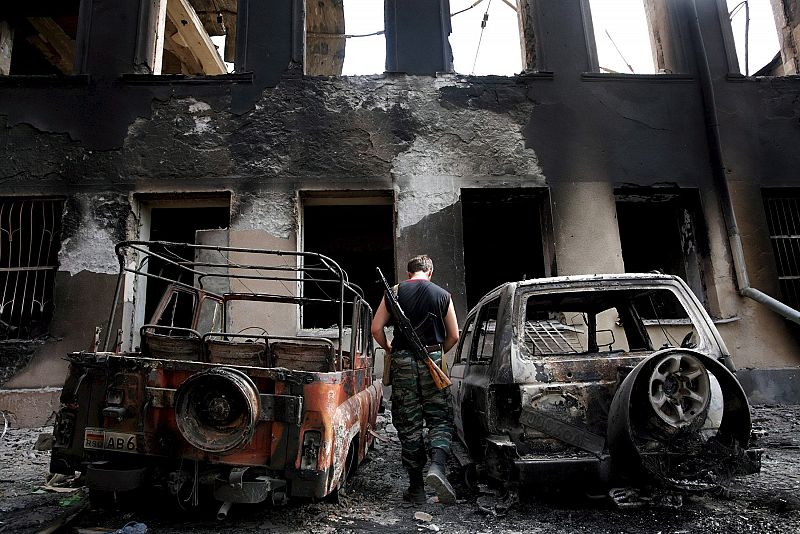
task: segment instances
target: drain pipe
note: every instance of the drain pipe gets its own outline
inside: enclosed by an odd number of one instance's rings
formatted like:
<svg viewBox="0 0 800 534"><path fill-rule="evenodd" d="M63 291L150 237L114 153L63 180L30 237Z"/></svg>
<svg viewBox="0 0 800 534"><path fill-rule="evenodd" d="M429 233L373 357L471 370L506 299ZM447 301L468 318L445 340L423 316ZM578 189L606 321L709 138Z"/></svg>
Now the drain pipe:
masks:
<svg viewBox="0 0 800 534"><path fill-rule="evenodd" d="M712 167L712 174L718 191L733 260L737 284L741 295L757 301L776 313L793 322L800 324L800 311L795 309L755 288L751 288L742 245L724 166L718 115L712 77L698 13L696 0L691 0L692 32L695 41L694 46L703 98L703 104L707 138Z"/></svg>

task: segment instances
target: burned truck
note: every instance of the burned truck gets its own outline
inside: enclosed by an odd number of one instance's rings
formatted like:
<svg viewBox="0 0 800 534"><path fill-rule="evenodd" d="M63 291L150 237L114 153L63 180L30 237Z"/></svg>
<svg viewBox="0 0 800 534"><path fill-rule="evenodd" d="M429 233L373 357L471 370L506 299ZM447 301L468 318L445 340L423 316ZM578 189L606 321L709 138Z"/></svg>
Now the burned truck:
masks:
<svg viewBox="0 0 800 534"><path fill-rule="evenodd" d="M118 289L102 348L97 338L92 350L68 354L69 368L54 429L51 472L69 474L81 471L93 499L101 502L157 487L175 498L179 506L198 505L205 495L222 502L218 515L224 518L232 503L284 502L288 497L322 498L340 493L373 444L375 423L382 398L380 383L373 380L374 353L370 330L372 311L360 290L334 260L320 254L160 242L127 241L115 246L120 268ZM302 311L310 306L327 310L334 324L331 328L313 330L300 328ZM127 324L144 315L150 319L131 330L130 338L122 339L123 328L111 335L120 315ZM131 294L161 295L154 306L131 310Z"/></svg>
<svg viewBox="0 0 800 534"><path fill-rule="evenodd" d="M479 473L521 489L546 490L577 488L596 494L618 488L650 487L689 492L714 489L735 475L753 473L760 469L760 451L751 446L751 423L749 405L735 374L728 349L708 314L683 281L673 276L654 274L629 274L545 278L505 284L488 293L468 315L451 371L455 423L461 446L456 449L470 481ZM611 491L611 497L625 494Z"/></svg>

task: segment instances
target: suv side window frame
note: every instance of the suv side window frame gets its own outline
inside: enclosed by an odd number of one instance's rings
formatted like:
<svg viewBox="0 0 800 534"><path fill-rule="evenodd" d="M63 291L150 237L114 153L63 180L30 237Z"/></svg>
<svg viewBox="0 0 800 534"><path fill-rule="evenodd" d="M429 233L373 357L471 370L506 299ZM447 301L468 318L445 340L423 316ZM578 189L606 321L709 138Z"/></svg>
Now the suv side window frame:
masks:
<svg viewBox="0 0 800 534"><path fill-rule="evenodd" d="M469 355L467 354L471 348L471 339L474 331L473 327L478 314L477 313L468 316L461 334L455 360L454 360L452 365L463 364L467 364L469 360Z"/></svg>
<svg viewBox="0 0 800 534"><path fill-rule="evenodd" d="M476 324L473 335L474 338L469 349L469 364L475 364L486 365L492 362L494 351L494 341L496 336L497 320L499 312L501 296L498 296L487 302L481 307L477 314ZM486 340L491 335L491 346L488 352L485 350ZM491 331L486 330L491 321L493 322ZM479 356L478 351L479 344L481 348Z"/></svg>

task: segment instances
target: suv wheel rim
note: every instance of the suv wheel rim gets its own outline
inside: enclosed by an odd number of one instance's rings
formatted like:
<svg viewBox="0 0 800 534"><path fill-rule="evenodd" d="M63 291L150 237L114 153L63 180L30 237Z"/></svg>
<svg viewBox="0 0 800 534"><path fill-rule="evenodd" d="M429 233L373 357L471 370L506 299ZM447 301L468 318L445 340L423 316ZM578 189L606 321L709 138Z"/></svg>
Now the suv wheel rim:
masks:
<svg viewBox="0 0 800 534"><path fill-rule="evenodd" d="M666 355L655 367L650 377L648 390L650 403L659 418L671 426L677 428L682 428L691 424L704 415L710 402L711 392L709 376L707 371L699 359L693 355L684 353Z"/></svg>

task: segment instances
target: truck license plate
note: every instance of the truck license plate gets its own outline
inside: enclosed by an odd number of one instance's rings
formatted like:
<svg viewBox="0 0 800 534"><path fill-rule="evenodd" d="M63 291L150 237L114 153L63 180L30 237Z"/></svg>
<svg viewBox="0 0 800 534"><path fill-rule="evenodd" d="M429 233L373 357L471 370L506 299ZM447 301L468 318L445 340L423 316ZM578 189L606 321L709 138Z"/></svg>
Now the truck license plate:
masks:
<svg viewBox="0 0 800 534"><path fill-rule="evenodd" d="M126 452L137 453L137 437L135 434L112 432L105 431L98 429L85 429L85 435L84 448L112 450L122 452Z"/></svg>

